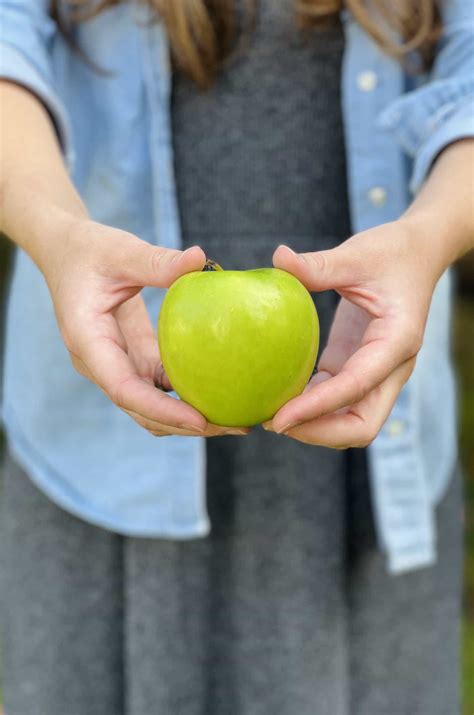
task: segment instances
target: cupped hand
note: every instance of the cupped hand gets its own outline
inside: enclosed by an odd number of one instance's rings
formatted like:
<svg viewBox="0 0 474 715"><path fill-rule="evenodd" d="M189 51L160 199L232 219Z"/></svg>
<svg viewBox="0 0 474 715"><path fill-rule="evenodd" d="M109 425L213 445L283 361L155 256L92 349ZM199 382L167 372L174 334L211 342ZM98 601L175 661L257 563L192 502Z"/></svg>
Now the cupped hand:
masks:
<svg viewBox="0 0 474 715"><path fill-rule="evenodd" d="M231 433L244 434L249 430L231 430L208 423L204 416L189 405L166 394L172 387L164 371L159 352L157 339L140 292L144 286L166 288L181 275L190 271L201 270L205 262L205 254L197 245L183 252L154 246L129 233L87 220L80 220L68 226L60 253L48 262L47 270L43 269L52 297L59 326L74 367L82 374L97 384L116 405L126 412L140 425L156 436L173 434L208 437Z"/></svg>
<svg viewBox="0 0 474 715"><path fill-rule="evenodd" d="M407 221L400 220L358 234L334 249L312 253L297 254L284 245L274 252L274 266L294 274L310 291L336 290L341 296L326 347L320 357L317 371L301 395L287 402L264 427L310 444L339 448L367 446L377 435L388 416L397 396L413 370L417 354L421 346L431 298L440 273L439 266L430 257L428 236Z"/></svg>

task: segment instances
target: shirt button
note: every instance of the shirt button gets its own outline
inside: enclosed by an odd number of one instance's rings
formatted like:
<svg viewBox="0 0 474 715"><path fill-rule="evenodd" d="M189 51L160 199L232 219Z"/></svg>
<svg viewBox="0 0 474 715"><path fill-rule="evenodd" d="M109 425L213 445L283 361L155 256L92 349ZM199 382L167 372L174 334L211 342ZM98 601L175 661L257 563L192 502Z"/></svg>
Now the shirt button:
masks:
<svg viewBox="0 0 474 715"><path fill-rule="evenodd" d="M386 428L389 436L393 438L399 436L405 432L406 428L405 422L399 419L392 419L387 423Z"/></svg>
<svg viewBox="0 0 474 715"><path fill-rule="evenodd" d="M369 92L373 91L376 87L378 83L378 77L376 73L370 70L359 73L357 77L357 85L359 89L365 92Z"/></svg>
<svg viewBox="0 0 474 715"><path fill-rule="evenodd" d="M377 186L378 187L373 187L369 190L368 195L370 201L373 205L378 207L382 206L386 203L387 199L387 192L385 188Z"/></svg>

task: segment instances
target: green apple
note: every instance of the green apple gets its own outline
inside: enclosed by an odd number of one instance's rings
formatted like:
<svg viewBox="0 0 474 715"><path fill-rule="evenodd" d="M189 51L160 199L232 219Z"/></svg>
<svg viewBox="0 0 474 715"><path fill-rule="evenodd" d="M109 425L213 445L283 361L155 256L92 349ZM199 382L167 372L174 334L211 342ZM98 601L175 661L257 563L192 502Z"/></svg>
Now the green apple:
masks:
<svg viewBox="0 0 474 715"><path fill-rule="evenodd" d="M208 261L207 270L185 274L175 281L167 291L160 313L158 325L158 341L163 364L173 388L179 397L200 411L210 422L225 426L251 426L270 419L284 403L302 392L314 368L319 342L319 322L311 295L296 277L280 269L268 268L240 271L224 270Z"/></svg>

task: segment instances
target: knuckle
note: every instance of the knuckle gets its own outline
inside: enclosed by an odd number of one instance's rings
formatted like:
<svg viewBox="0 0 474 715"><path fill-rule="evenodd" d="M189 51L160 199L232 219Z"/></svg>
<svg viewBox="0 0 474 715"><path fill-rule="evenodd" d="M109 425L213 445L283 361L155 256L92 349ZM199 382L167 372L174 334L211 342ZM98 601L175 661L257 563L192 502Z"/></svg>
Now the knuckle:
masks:
<svg viewBox="0 0 474 715"><path fill-rule="evenodd" d="M418 325L413 324L408 326L405 330L405 335L406 357L408 358L416 356L420 350L422 346L423 340L423 335L422 331Z"/></svg>
<svg viewBox="0 0 474 715"><path fill-rule="evenodd" d="M151 252L150 257L151 269L152 273L157 273L161 270L163 258L163 253L160 249L156 249Z"/></svg>
<svg viewBox="0 0 474 715"><path fill-rule="evenodd" d="M163 365L161 362L157 365L150 360L145 369L145 374L148 374L152 376L152 382L154 386L160 389L164 389L162 384L164 380L165 372Z"/></svg>
<svg viewBox="0 0 474 715"><path fill-rule="evenodd" d="M325 253L322 251L316 251L318 252L313 252L309 254L310 260L316 270L320 273L324 273L327 269L327 259Z"/></svg>
<svg viewBox="0 0 474 715"><path fill-rule="evenodd" d="M76 356L78 352L77 341L76 337L71 330L67 327L61 327L61 333L63 342L66 348L70 354Z"/></svg>
<svg viewBox="0 0 474 715"><path fill-rule="evenodd" d="M378 433L378 429L373 426L366 425L360 432L353 446L357 448L365 448L369 446L373 442L376 437Z"/></svg>
<svg viewBox="0 0 474 715"><path fill-rule="evenodd" d="M143 418L131 415L136 424L145 429L148 429L148 427L145 420Z"/></svg>
<svg viewBox="0 0 474 715"><path fill-rule="evenodd" d="M168 436L170 435L170 432L163 428L152 427L148 427L148 431L155 437Z"/></svg>
<svg viewBox="0 0 474 715"><path fill-rule="evenodd" d="M126 400L124 387L124 383L119 383L119 384L111 386L108 391L108 394L112 402L116 404L119 408L123 409L127 409L127 404Z"/></svg>
<svg viewBox="0 0 474 715"><path fill-rule="evenodd" d="M75 370L80 374L84 376L88 376L87 371L85 368L84 364L73 352L69 351L69 353L72 365Z"/></svg>
<svg viewBox="0 0 474 715"><path fill-rule="evenodd" d="M402 383L403 386L406 383L413 372L416 364L417 358L416 354L415 356L414 356L407 361L406 362L404 368L405 366L405 372L403 376Z"/></svg>
<svg viewBox="0 0 474 715"><path fill-rule="evenodd" d="M154 249L151 253L150 259L151 263L151 269L153 273L159 273L170 261L174 252L164 249L158 247Z"/></svg>
<svg viewBox="0 0 474 715"><path fill-rule="evenodd" d="M345 374L351 396L351 403L357 403L362 400L367 392L367 388L363 379L359 376L353 372L347 371Z"/></svg>
<svg viewBox="0 0 474 715"><path fill-rule="evenodd" d="M369 439L365 439L351 445L353 449L354 448L359 449L368 448L371 443L373 441Z"/></svg>

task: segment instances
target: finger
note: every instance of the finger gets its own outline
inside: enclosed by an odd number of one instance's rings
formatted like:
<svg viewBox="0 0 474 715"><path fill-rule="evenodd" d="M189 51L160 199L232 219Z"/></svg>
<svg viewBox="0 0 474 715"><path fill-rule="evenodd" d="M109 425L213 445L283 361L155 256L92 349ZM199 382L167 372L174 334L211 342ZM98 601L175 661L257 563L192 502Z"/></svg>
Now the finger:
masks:
<svg viewBox="0 0 474 715"><path fill-rule="evenodd" d="M323 371L319 371L315 373L305 387L302 394L304 394L312 389L317 385L333 377L333 375ZM287 423L286 429L276 428L275 427L272 419L262 423L263 428L267 431L280 433L285 434L291 426Z"/></svg>
<svg viewBox="0 0 474 715"><path fill-rule="evenodd" d="M396 398L412 372L415 360L408 361L391 374L387 380L368 394L360 403L342 411L338 414L326 415L289 430L286 435L304 443L338 449L345 449L351 447L366 447L374 440L389 416Z"/></svg>
<svg viewBox="0 0 474 715"><path fill-rule="evenodd" d="M171 434L177 434L187 436L196 436L207 437L222 436L227 434L240 435L245 435L250 432L250 428L242 427L229 428L209 423L204 433L178 428L172 428L156 421L147 419L132 411L128 410L124 410L141 426L151 432L162 431Z"/></svg>
<svg viewBox="0 0 474 715"><path fill-rule="evenodd" d="M92 374L83 361L76 355L69 351L69 355L72 363L75 370L84 377L93 382L95 381Z"/></svg>
<svg viewBox="0 0 474 715"><path fill-rule="evenodd" d="M391 338L379 338L366 343L350 357L339 373L285 404L273 418L273 425L276 432L285 431L290 427L359 402L363 397L380 384L403 363L415 354L404 343L403 331L393 329Z"/></svg>
<svg viewBox="0 0 474 715"><path fill-rule="evenodd" d="M192 437L213 438L227 436L244 436L248 434L248 432L233 428L229 428L227 431L207 434L206 432L202 434L194 432L182 430L172 429L169 431L163 431L147 430L154 436L181 436Z"/></svg>
<svg viewBox="0 0 474 715"><path fill-rule="evenodd" d="M333 374L327 371L323 370L318 370L313 376L307 384L303 390L303 394L307 392L317 385L333 377Z"/></svg>
<svg viewBox="0 0 474 715"><path fill-rule="evenodd" d="M304 389L302 394L310 390L319 384L333 377L333 375L327 372L323 371L318 371L311 379L308 383ZM263 428L267 431L275 432L277 431L274 427L272 419L262 423ZM282 434L283 431L279 430Z"/></svg>
<svg viewBox="0 0 474 715"><path fill-rule="evenodd" d="M348 241L338 247L330 250L297 254L289 246L281 245L276 249L273 255L273 265L294 275L311 291L321 291L341 288L354 284L354 279L359 271L360 259L358 254L352 248Z"/></svg>
<svg viewBox="0 0 474 715"><path fill-rule="evenodd" d="M304 389L303 393L307 392L313 387L333 377L340 372L350 356L354 354L361 343L361 339L369 324L371 319L366 311L342 298L339 303L330 331L327 344L320 357L317 370Z"/></svg>
<svg viewBox="0 0 474 715"><path fill-rule="evenodd" d="M114 314L120 326L122 332L128 342L139 342L143 337L147 337L154 334L154 332L148 312L145 303L141 294L138 294L133 297L123 302L115 309Z"/></svg>
<svg viewBox="0 0 474 715"><path fill-rule="evenodd" d="M323 371L319 371L315 373L305 387L302 394L303 394L322 382L333 377L333 375ZM273 420L271 419L262 423L263 428L267 431L275 432L276 431L273 424Z"/></svg>
<svg viewBox="0 0 474 715"><path fill-rule="evenodd" d="M150 318L142 296L137 295L123 303L115 310L115 316L128 346L128 353L137 369L138 374L157 387L166 391L172 390L171 384L163 366L160 355L156 333L152 326Z"/></svg>
<svg viewBox="0 0 474 715"><path fill-rule="evenodd" d="M155 246L126 233L124 241L116 241L114 245L114 258L112 268L114 278L123 278L126 283L142 287L146 286L167 287L183 274L192 271L200 271L204 266L206 257L202 249L197 246L190 247L184 252L177 250ZM117 273L117 266L123 266L122 270ZM108 266L104 266L104 273L107 274Z"/></svg>
<svg viewBox="0 0 474 715"><path fill-rule="evenodd" d="M189 405L182 401L174 399L151 385L137 374L129 357L110 336L93 338L85 342L79 353L79 357L86 365L96 383L102 388L112 401L120 407L136 412L144 417L170 426L196 430L202 432L206 429L207 421L202 415Z"/></svg>
<svg viewBox="0 0 474 715"><path fill-rule="evenodd" d="M336 375L341 370L348 359L360 346L361 338L366 331L371 319L367 312L343 298L339 302L329 335L328 342L319 359L317 372L310 380L302 392L308 392L313 387Z"/></svg>
<svg viewBox="0 0 474 715"><path fill-rule="evenodd" d="M156 365L153 376L153 384L157 387L165 391L172 391L173 387L168 377L160 358L160 362Z"/></svg>
<svg viewBox="0 0 474 715"><path fill-rule="evenodd" d="M331 327L327 344L318 361L318 370L326 370L334 375L340 371L347 360L359 347L372 318L366 311L344 298L340 299Z"/></svg>

